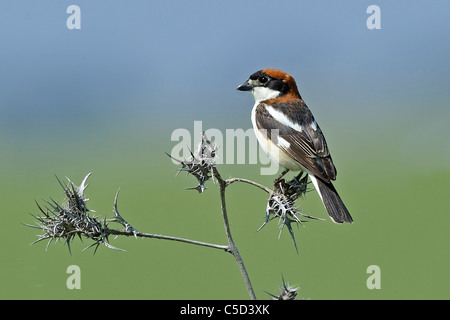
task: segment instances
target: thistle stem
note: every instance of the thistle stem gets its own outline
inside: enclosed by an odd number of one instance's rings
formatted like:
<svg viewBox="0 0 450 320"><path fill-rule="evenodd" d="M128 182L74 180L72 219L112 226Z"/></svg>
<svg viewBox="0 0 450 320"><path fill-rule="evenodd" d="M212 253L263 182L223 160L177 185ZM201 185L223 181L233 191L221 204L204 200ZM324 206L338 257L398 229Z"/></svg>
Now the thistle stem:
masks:
<svg viewBox="0 0 450 320"><path fill-rule="evenodd" d="M224 250L228 252L230 251L228 246L215 244L194 240L183 238L164 235L147 233L139 232L135 232L123 230L111 229L108 228L104 231L109 235L114 235L131 236L145 238L150 238L166 240L175 241L196 245L207 247Z"/></svg>
<svg viewBox="0 0 450 320"><path fill-rule="evenodd" d="M235 182L241 182L249 184L257 187L269 194L271 194L273 191L265 186L263 185L247 179L241 178L230 178L225 181L227 186Z"/></svg>
<svg viewBox="0 0 450 320"><path fill-rule="evenodd" d="M230 182L230 180L223 180L215 166L213 169L213 173L215 177L219 183L220 187L220 193L222 214L228 245L229 252L233 255L238 265L240 271L243 278L249 295L251 300L256 300L255 294L242 258L234 241L232 237L231 232L226 206L225 195L225 191L226 187L236 180ZM249 183L249 180L244 181L245 182Z"/></svg>

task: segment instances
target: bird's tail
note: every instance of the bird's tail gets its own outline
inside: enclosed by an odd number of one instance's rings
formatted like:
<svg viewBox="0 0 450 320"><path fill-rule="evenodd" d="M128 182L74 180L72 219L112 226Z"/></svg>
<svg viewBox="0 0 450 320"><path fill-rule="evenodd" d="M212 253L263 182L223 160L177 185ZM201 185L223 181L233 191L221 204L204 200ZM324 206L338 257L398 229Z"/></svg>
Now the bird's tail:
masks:
<svg viewBox="0 0 450 320"><path fill-rule="evenodd" d="M310 178L315 186L326 209L331 219L336 223L341 223L345 222L352 223L353 219L347 209L331 182L325 182L320 179L315 177L310 173Z"/></svg>

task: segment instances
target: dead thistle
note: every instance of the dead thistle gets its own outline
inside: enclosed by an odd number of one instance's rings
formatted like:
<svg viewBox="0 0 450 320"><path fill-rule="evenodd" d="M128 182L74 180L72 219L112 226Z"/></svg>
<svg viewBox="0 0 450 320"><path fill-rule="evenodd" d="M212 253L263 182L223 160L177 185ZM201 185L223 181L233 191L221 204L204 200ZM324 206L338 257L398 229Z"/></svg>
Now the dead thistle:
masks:
<svg viewBox="0 0 450 320"><path fill-rule="evenodd" d="M274 300L295 300L296 297L298 293L299 288L297 287L292 287L287 283L285 281L283 276L282 279L282 285L280 288L279 294L278 295L274 295L270 293L268 293L272 298Z"/></svg>
<svg viewBox="0 0 450 320"><path fill-rule="evenodd" d="M107 225L111 222L121 223L127 229L131 229L135 231L119 214L117 210L117 193L115 198L114 207L115 217L112 219L105 219L101 220L89 213L95 212L87 208L86 202L90 199L85 197L84 193L87 186L86 181L92 173L88 173L84 178L79 187L67 178L68 183L66 184L57 179L65 194L65 198L60 205L55 200L45 201L47 206L43 207L36 201L35 201L42 215L37 216L30 213L36 219L36 225L25 224L25 225L42 230L44 233L38 236L39 238L30 244L32 245L43 240L48 240L46 250L53 241L57 241L64 239L71 254L71 249L70 244L77 235L82 241L82 236L95 241L84 250L96 245L95 252L100 244L112 249L121 250L115 247L110 244L108 238L111 232Z"/></svg>
<svg viewBox="0 0 450 320"><path fill-rule="evenodd" d="M292 227L292 223L301 224L307 220L301 220L301 217L319 220L324 220L319 218L311 216L301 213L295 203L296 200L307 192L308 176L306 173L302 178L303 172L301 172L291 180L287 182L283 179L278 182L274 185L274 190L270 194L267 204L265 221L257 231L261 230L268 222L275 218L279 218L280 229L279 238L285 226L286 226L290 234L296 250L298 253L298 251Z"/></svg>
<svg viewBox="0 0 450 320"><path fill-rule="evenodd" d="M178 172L185 171L194 176L198 181L198 185L195 187L185 188L196 190L200 193L204 192L207 189L204 185L206 181L207 181L214 176L213 170L216 165L214 161L216 156L217 146L207 138L204 132L202 134L202 141L198 145L194 153L191 152L190 158L184 160L180 160L172 157L166 153L170 157L174 160L178 162L182 165Z"/></svg>

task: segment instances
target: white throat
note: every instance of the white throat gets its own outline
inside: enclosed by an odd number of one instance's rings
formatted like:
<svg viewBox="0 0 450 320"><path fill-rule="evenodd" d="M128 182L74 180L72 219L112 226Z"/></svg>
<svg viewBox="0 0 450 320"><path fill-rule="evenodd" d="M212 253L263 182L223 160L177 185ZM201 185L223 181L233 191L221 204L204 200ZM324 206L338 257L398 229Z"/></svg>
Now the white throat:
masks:
<svg viewBox="0 0 450 320"><path fill-rule="evenodd" d="M279 96L281 92L265 87L254 87L251 91L252 94L255 100L255 103L259 103L263 101L273 99Z"/></svg>

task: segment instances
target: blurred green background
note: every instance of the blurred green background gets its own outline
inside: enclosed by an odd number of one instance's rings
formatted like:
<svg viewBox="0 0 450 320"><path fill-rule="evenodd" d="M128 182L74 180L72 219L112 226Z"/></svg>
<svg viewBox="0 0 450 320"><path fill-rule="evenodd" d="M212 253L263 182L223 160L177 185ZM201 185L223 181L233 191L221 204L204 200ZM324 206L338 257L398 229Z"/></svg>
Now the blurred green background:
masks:
<svg viewBox="0 0 450 320"><path fill-rule="evenodd" d="M266 292L276 293L283 277L293 286L300 286L299 298L317 299L450 299L449 190L450 185L449 102L450 4L445 1L342 1L229 1L225 2L193 1L115 3L80 1L1 1L0 6L0 209L2 217L0 237L0 299L248 299L248 295L233 256L217 250L153 239L118 238L110 243L127 251L119 252L100 247L94 256L92 250L80 251L91 243L74 241L71 256L63 242L52 244L46 252L44 242L29 246L39 232L21 224L35 222L27 212L38 213L34 200L64 198L55 176L80 183L85 174L93 171L86 194L91 199L88 204L99 217L111 217L114 194L120 186L119 211L138 231L176 236L226 245L220 212L219 188L210 181L204 194L183 190L196 184L195 178L181 174L175 177L177 168L166 155L179 142L170 140L173 130L182 127L192 132L194 120L202 120L204 129L250 128L251 95L236 92L234 88L256 70L269 67L285 70L296 78L300 91L324 131L339 174L336 186L355 220L353 225L333 225L314 190L298 203L302 211L327 221L313 221L294 229L300 254L296 253L286 229L278 240L278 226L275 220L256 233L265 216L266 194L249 185L235 184L227 188L227 202L233 235L245 263L258 298L268 299ZM259 175L260 165L225 164L218 167L223 177L245 177L269 186L274 177ZM373 3L381 7L381 30L368 30L366 8ZM66 8L73 3L81 8L81 30L68 30ZM68 265L78 265L81 270L81 290L69 290L66 285ZM366 284L370 264L381 268L381 290L369 290Z"/></svg>

